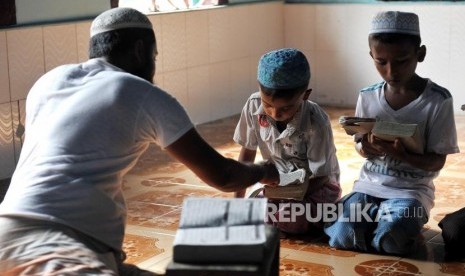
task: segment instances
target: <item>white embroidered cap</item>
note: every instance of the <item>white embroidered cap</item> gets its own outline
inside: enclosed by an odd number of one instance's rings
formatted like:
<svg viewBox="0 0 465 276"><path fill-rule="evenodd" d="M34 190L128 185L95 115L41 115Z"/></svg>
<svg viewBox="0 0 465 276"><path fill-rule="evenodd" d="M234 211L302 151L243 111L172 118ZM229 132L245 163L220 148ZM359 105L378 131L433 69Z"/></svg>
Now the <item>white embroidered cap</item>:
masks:
<svg viewBox="0 0 465 276"><path fill-rule="evenodd" d="M392 11L384 11L376 14L371 23L371 28L368 34L385 33L400 33L413 35L420 36L419 19L417 14L408 12Z"/></svg>
<svg viewBox="0 0 465 276"><path fill-rule="evenodd" d="M150 21L147 16L138 11L134 9L123 7L115 8L106 11L97 16L93 21L90 30L90 36L92 37L97 34L109 31L127 28L138 28L153 29L152 25Z"/></svg>

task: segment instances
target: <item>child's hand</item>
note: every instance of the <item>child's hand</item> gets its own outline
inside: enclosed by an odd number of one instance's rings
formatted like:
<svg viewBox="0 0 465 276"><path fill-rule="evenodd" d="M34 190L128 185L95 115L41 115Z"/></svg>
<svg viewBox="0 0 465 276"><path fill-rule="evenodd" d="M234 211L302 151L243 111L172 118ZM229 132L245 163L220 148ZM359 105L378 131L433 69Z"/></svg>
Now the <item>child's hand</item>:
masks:
<svg viewBox="0 0 465 276"><path fill-rule="evenodd" d="M376 138L373 134L369 133L363 135L361 140L358 143L357 149L362 156L369 158L369 157L378 156L383 156L386 154L383 150L383 145L380 144L380 139Z"/></svg>
<svg viewBox="0 0 465 276"><path fill-rule="evenodd" d="M400 159L406 154L406 151L400 139L398 138L395 139L394 142L390 141L388 141L378 138L372 134L371 135L370 133L368 138L370 142L370 144L376 151L382 155L387 155Z"/></svg>
<svg viewBox="0 0 465 276"><path fill-rule="evenodd" d="M402 158L406 153L405 147L399 138L396 138L394 142L385 141L375 137L375 142L380 148L380 150L385 154L383 155L388 155L398 159L402 159Z"/></svg>

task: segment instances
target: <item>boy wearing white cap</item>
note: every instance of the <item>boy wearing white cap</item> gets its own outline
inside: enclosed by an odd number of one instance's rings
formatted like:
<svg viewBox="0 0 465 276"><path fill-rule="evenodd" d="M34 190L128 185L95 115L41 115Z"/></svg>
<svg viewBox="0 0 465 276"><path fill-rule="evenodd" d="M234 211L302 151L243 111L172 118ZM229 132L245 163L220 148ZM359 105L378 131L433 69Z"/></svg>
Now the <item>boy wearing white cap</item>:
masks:
<svg viewBox="0 0 465 276"><path fill-rule="evenodd" d="M416 249L422 227L427 221L434 202L434 187L433 180L444 166L447 155L459 152L454 119L452 97L448 90L425 78L418 76L415 72L417 64L425 59L426 47L421 42L418 16L413 13L388 11L379 13L373 18L369 38L370 54L379 73L384 81L361 90L358 99L355 115L361 117L370 117L382 121L417 124L424 147L424 154L409 152L398 138L392 143L377 138L370 133L363 135L355 135L356 148L360 155L366 158L358 180L354 182L353 192L342 199L345 218L354 218L354 209L367 211L357 220L345 221L341 219L326 226L324 231L330 236L329 245L339 248L403 255Z"/></svg>
<svg viewBox="0 0 465 276"><path fill-rule="evenodd" d="M251 95L244 106L234 134L234 141L242 146L239 159L243 162L254 162L258 146L264 159L273 162L281 173L288 173L301 169L306 170L306 178L301 185L308 188L302 200L286 199L270 199L268 203L276 206L275 210L280 210L274 214L273 223L283 232L293 234L303 234L307 233L316 226L321 231L322 226L321 221L316 221L317 215L317 203L334 203L339 199L341 191L339 183L339 167L329 118L322 108L315 103L308 100L311 91L308 87L310 79L310 69L308 61L303 53L293 48L285 48L266 53L260 59L258 66L258 80L260 91ZM291 213L301 207L305 207L305 213L299 215ZM279 211L290 214L286 219L279 215ZM239 197L244 196L244 191L235 194ZM268 197L265 189L264 197Z"/></svg>
<svg viewBox="0 0 465 276"><path fill-rule="evenodd" d="M243 189L259 181L273 185L279 182L278 170L271 164L242 164L219 154L200 137L185 111L175 98L152 84L155 68L155 58L157 54L155 35L150 20L143 14L130 8L116 8L107 11L96 17L91 26L90 59L80 64L63 65L47 73L36 82L27 97L26 110L25 142L7 194L0 206L0 275L138 275L142 272L134 266L124 265L122 247L125 228L126 209L122 187L123 176L136 164L138 159L152 142L164 148L168 154L182 162L208 184L223 191L231 192Z"/></svg>

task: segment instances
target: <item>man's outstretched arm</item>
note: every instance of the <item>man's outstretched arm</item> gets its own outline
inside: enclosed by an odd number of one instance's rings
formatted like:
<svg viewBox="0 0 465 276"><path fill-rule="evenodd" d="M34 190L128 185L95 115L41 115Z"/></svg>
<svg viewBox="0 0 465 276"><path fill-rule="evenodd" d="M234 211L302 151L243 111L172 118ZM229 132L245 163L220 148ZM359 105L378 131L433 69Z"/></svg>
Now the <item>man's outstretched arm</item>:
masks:
<svg viewBox="0 0 465 276"><path fill-rule="evenodd" d="M269 163L261 164L251 164L241 163L232 159L222 156L203 139L193 127L192 129L166 148L167 152L172 156L184 164L205 182L209 185L222 191L229 192L240 191L258 182L268 185L277 186L279 182L279 174L275 166Z"/></svg>

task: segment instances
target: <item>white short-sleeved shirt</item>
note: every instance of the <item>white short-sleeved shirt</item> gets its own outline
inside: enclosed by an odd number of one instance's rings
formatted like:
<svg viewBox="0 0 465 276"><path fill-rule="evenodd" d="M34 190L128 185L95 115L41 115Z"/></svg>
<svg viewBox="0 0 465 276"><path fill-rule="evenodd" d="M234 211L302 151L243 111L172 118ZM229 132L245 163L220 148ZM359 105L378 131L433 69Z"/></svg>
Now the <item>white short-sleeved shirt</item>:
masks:
<svg viewBox="0 0 465 276"><path fill-rule="evenodd" d="M384 94L385 81L361 90L358 99L355 115L362 117L370 117L385 121L418 124L425 148L425 153L449 154L459 152L453 109L452 97L448 90L428 80L427 86L421 95L406 106L398 110L393 110L386 101ZM439 172L424 171L399 160L387 156L385 157L374 157L366 160L361 170L359 179L355 182L353 190L382 198L414 198L420 201L428 214L434 204L434 188L433 179L438 176Z"/></svg>
<svg viewBox="0 0 465 276"><path fill-rule="evenodd" d="M255 150L259 148L262 155L263 159L272 159L280 171L285 173L290 172L298 168L303 168L312 173L312 177L327 176L331 178L335 183L339 183L339 167L330 123L328 115L316 103L309 101L304 101L299 111L287 125L286 129L280 133L277 128L274 120L266 115L261 104L260 91L251 95L244 106L234 134L234 141L247 149Z"/></svg>
<svg viewBox="0 0 465 276"><path fill-rule="evenodd" d="M0 215L22 216L53 221L67 225L91 236L117 250L121 250L125 224L126 210L122 192L122 178L135 164L138 158L153 141L164 148L173 143L193 127L188 115L176 99L147 81L125 72L101 59L92 59L84 63L61 66L49 72L37 81L28 95L26 105L26 124L25 140L17 167L11 181L10 187L0 208Z"/></svg>

